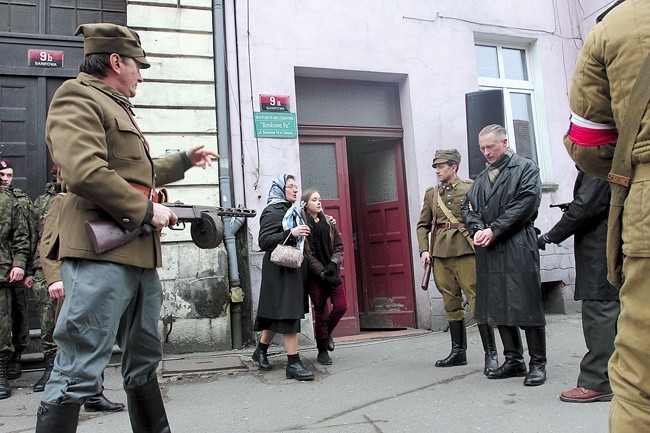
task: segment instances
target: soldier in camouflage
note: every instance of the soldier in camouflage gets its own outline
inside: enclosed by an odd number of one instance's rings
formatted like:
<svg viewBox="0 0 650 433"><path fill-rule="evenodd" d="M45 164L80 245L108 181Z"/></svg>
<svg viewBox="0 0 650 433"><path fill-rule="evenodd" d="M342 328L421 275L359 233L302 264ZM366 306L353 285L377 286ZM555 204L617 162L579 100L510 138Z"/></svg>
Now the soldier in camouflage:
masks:
<svg viewBox="0 0 650 433"><path fill-rule="evenodd" d="M12 290L15 285L20 283L24 278L26 265L30 254L30 246L28 225L24 214L17 200L8 192L0 189L0 399L11 397L11 390L8 383L8 372L9 362L14 352L11 335L12 331Z"/></svg>
<svg viewBox="0 0 650 433"><path fill-rule="evenodd" d="M27 221L30 246L29 255L25 270L24 282L11 285L12 301L12 342L15 350L9 362L8 373L8 379L17 379L22 375L21 362L21 356L29 341L28 308L27 294L26 290L31 288L33 284L34 266L34 258L37 242L36 216L32 202L25 192L12 186L13 176L13 166L9 160L0 160L0 189L7 191L16 198Z"/></svg>

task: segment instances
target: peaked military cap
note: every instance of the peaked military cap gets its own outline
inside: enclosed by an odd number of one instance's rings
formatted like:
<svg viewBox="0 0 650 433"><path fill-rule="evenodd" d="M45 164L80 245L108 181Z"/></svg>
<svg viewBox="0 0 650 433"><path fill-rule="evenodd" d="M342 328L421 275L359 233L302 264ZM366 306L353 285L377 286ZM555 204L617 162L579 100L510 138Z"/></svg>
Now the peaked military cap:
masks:
<svg viewBox="0 0 650 433"><path fill-rule="evenodd" d="M97 54L107 54L116 53L126 57L131 57L138 61L143 69L151 67L141 46L140 38L137 32L127 27L108 23L81 24L76 30L75 35L83 34L84 40L84 55Z"/></svg>
<svg viewBox="0 0 650 433"><path fill-rule="evenodd" d="M459 164L461 160L461 156L458 150L454 149L440 149L436 151L432 164L433 167L437 164L445 163L449 162Z"/></svg>

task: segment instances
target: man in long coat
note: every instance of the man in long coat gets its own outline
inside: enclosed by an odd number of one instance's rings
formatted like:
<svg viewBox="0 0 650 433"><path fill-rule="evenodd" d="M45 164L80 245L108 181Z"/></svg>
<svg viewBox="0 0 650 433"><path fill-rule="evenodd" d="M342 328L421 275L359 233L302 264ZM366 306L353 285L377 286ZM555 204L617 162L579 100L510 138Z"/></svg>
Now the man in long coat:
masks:
<svg viewBox="0 0 650 433"><path fill-rule="evenodd" d="M546 377L546 359L545 318L542 300L537 237L533 226L541 200L541 182L538 168L533 161L515 154L508 146L506 129L499 125L488 125L479 134L479 146L489 165L476 179L461 206L465 222L476 246L477 296L475 317L478 322L497 326L504 346L505 362L499 367L488 372L488 378L499 379L525 375L524 385L533 386L544 384ZM530 358L528 373L523 356L523 347L518 327L525 330Z"/></svg>
<svg viewBox="0 0 650 433"><path fill-rule="evenodd" d="M650 341L647 334L650 327L650 280L647 273L650 268L650 214L648 210L650 193L650 112L647 100L630 103L643 89L633 90L634 84L641 75L642 66L650 53L650 2L643 0L627 0L616 4L605 16L601 16L585 41L577 62L570 93L571 123L565 144L571 156L581 168L605 180L612 167L612 157L617 146L618 136L632 135L631 157L627 155L627 167L631 172L622 211L622 220L612 220L620 209L610 208L609 230L619 225L621 231L616 240L622 243L622 251L610 246L615 245L613 233L608 239L609 280L619 286L622 281L619 295L621 304L614 352L609 362L609 378L614 395L610 406L609 427L611 433L647 431L650 420ZM625 126L626 115L633 110L640 110L640 125ZM613 260L622 252L622 280Z"/></svg>
<svg viewBox="0 0 650 433"><path fill-rule="evenodd" d="M53 250L44 255L61 259L61 275L66 296L53 336L59 350L38 411L36 433L71 433L76 431L80 404L101 390L101 374L109 359L116 339L122 350L122 375L128 402L129 415L133 432L170 432L155 371L163 355L157 327L162 301L162 289L156 268L162 265L160 238L160 229L177 221L176 215L156 200L155 187L181 179L189 167L210 165L210 157L218 155L199 146L161 159L152 159L147 141L136 123L129 98L135 97L137 85L143 81L140 69L149 67L137 33L129 28L112 24L83 24L75 34L83 34L85 56L80 65L80 73L76 79L67 81L57 90L50 107L46 127L46 140L53 160L59 167L68 192L61 202L58 230L58 242L51 243ZM84 228L85 223L100 218L128 231L141 230L142 234L131 242L104 253L96 253Z"/></svg>
<svg viewBox="0 0 650 433"><path fill-rule="evenodd" d="M618 290L607 281L606 242L610 195L610 188L606 181L579 170L574 187L574 199L568 206L562 217L548 232L538 238L539 249L545 249L547 243L559 244L573 235L576 272L574 299L581 301L583 334L588 351L582 359L576 388L560 393L560 400L570 402L578 402L611 401L612 392L607 371L607 364L614 350L614 341L616 334L616 325L620 309Z"/></svg>

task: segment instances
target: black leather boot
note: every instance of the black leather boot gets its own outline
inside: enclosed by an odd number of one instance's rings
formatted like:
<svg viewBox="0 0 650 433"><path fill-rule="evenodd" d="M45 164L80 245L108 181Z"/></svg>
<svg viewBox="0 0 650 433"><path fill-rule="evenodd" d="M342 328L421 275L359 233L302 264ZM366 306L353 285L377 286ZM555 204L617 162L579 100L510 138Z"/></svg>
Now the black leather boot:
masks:
<svg viewBox="0 0 650 433"><path fill-rule="evenodd" d="M134 388L125 388L127 396L127 400L129 416L133 433L169 433L171 432L167 418L157 378L156 376L142 386Z"/></svg>
<svg viewBox="0 0 650 433"><path fill-rule="evenodd" d="M87 399L84 403L84 408L86 412L117 412L123 410L125 406L124 404L112 402L106 398L103 391Z"/></svg>
<svg viewBox="0 0 650 433"><path fill-rule="evenodd" d="M35 433L75 433L77 429L80 406L76 405L63 405L41 402L37 412L37 421Z"/></svg>
<svg viewBox="0 0 650 433"><path fill-rule="evenodd" d="M318 351L317 360L320 364L325 365L332 365L332 360L328 352L328 339L317 339L317 347Z"/></svg>
<svg viewBox="0 0 650 433"><path fill-rule="evenodd" d="M22 377L21 358L23 348L15 348L14 352L9 360L7 378L10 380L16 379Z"/></svg>
<svg viewBox="0 0 650 433"><path fill-rule="evenodd" d="M526 365L523 356L523 346L518 327L514 326L499 326L498 328L504 347L505 362L499 367L493 370L488 371L487 377L491 379L501 379L513 377L520 377L526 375Z"/></svg>
<svg viewBox="0 0 650 433"><path fill-rule="evenodd" d="M465 320L449 322L449 327L452 345L451 353L444 359L436 361L435 366L438 367L445 367L465 365L467 364L466 354L467 342L465 323Z"/></svg>
<svg viewBox="0 0 650 433"><path fill-rule="evenodd" d="M496 347L495 337L493 328L487 324L478 324L478 328L485 353L484 375L487 375L489 370L492 370L498 368L498 353Z"/></svg>
<svg viewBox="0 0 650 433"><path fill-rule="evenodd" d="M252 359L257 362L259 366L259 370L266 371L271 371L272 367L268 360L267 356L267 352L269 345L259 343L252 355Z"/></svg>
<svg viewBox="0 0 650 433"><path fill-rule="evenodd" d="M46 384L50 377L53 367L56 354L54 353L52 354L48 354L44 355L44 367L45 369L41 377L33 386L33 392L43 392Z"/></svg>
<svg viewBox="0 0 650 433"><path fill-rule="evenodd" d="M546 374L545 367L547 362L546 353L545 327L541 327L540 328L526 329L525 332L530 358L529 371L524 380L524 385L529 386L535 386L542 385L546 380Z"/></svg>
<svg viewBox="0 0 650 433"><path fill-rule="evenodd" d="M329 334L328 333L327 344L327 350L330 351L334 351L335 349L335 343L331 334L331 330Z"/></svg>
<svg viewBox="0 0 650 433"><path fill-rule="evenodd" d="M286 369L286 378L290 379L291 378L301 381L309 381L314 380L314 373L308 370L302 363L298 354L294 355L288 355L288 363Z"/></svg>
<svg viewBox="0 0 650 433"><path fill-rule="evenodd" d="M5 360L0 360L0 399L5 399L10 397L12 392L8 382L8 376L7 378L8 368L8 359L3 359Z"/></svg>

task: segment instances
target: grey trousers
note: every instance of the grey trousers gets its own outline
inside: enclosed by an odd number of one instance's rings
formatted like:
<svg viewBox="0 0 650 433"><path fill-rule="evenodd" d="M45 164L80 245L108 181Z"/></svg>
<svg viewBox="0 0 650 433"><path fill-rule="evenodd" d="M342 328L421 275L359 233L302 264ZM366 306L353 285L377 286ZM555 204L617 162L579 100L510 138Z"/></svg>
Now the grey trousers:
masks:
<svg viewBox="0 0 650 433"><path fill-rule="evenodd" d="M578 378L577 385L600 392L612 392L609 382L608 369L608 362L614 350L614 341L617 330L617 321L620 310L620 301L582 300L582 321L584 338L588 351L584 356L580 365L580 373Z"/></svg>
<svg viewBox="0 0 650 433"><path fill-rule="evenodd" d="M60 269L66 297L55 327L54 340L59 348L50 379L46 385L43 397L44 402L59 404L82 404L85 399L98 393L102 387L101 375L111 357L113 344L116 340L123 352L121 365L124 389L130 389L143 385L155 376L157 367L162 357L162 346L157 328L162 301L162 289L156 269L146 269L106 262L72 259L64 259Z"/></svg>

